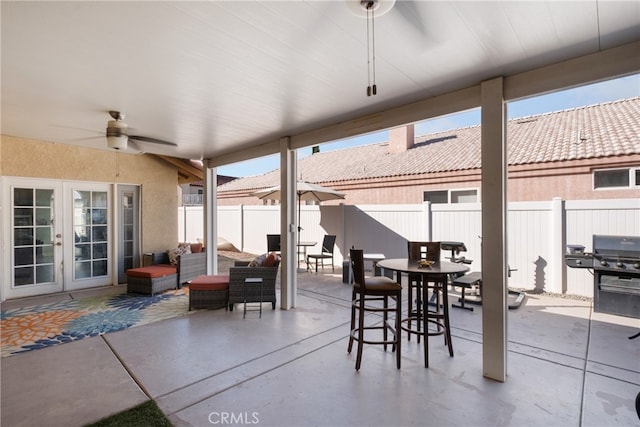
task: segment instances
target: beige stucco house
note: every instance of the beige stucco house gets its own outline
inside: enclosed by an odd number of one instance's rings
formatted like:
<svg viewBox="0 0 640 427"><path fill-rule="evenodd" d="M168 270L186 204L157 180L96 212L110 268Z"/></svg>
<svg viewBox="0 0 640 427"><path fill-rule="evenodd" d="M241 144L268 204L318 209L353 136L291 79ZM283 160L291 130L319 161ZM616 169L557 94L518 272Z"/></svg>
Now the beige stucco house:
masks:
<svg viewBox="0 0 640 427"><path fill-rule="evenodd" d="M3 299L106 285L125 282L125 269L140 265L139 254L165 250L176 245L177 227L178 184L202 178L202 170L180 159L148 154L134 154L32 140L3 135L0 141L0 161L2 221L1 233L3 243L13 239L12 245L17 253L2 260L0 295ZM58 272L50 260L55 256L64 260ZM29 285L48 281L52 277L57 277L45 287ZM26 261L12 265L13 258ZM15 280L19 286L9 286Z"/></svg>
<svg viewBox="0 0 640 427"><path fill-rule="evenodd" d="M550 200L554 197L573 200L640 198L640 97L612 102L510 120L507 125L508 151L508 200L513 201L531 201ZM320 184L345 193L346 199L332 203L361 204L412 204L427 201L434 203L481 202L481 180L480 125L414 137L413 125L391 130L389 142L314 154L298 161L298 173L304 180ZM247 204L263 204L262 200L250 195L257 190L279 184L279 170L262 175L243 178L221 185L218 189L218 202L222 205Z"/></svg>

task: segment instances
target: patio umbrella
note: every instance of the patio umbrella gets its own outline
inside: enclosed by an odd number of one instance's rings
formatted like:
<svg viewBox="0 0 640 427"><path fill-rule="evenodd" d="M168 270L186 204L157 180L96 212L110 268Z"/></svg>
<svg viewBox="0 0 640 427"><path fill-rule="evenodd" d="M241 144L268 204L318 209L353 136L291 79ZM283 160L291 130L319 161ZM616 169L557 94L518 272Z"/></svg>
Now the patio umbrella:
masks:
<svg viewBox="0 0 640 427"><path fill-rule="evenodd" d="M304 181L298 181L296 187L296 191L298 198L298 231L301 231L300 222L300 203L302 200L307 201L314 201L319 202L340 199L344 199L345 195L332 189ZM281 200L281 193L280 186L276 186L255 192L253 195L261 199L277 200ZM300 233L298 233L298 244L300 240Z"/></svg>

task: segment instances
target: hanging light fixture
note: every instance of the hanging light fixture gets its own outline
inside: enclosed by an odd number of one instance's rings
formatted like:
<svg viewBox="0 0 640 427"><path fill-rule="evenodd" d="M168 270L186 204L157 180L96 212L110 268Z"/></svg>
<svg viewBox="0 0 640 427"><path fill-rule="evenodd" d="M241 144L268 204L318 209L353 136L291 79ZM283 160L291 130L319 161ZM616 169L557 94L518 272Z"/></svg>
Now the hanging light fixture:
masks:
<svg viewBox="0 0 640 427"><path fill-rule="evenodd" d="M367 25L367 54L368 84L366 90L367 96L377 95L375 56L375 16L381 16L390 10L395 3L395 0L347 0L347 4L351 11L358 16L365 17Z"/></svg>
<svg viewBox="0 0 640 427"><path fill-rule="evenodd" d="M124 119L124 115L116 111L111 111L108 113L112 116L113 120L108 121L106 132L107 143L109 147L116 150L127 149L128 137L127 131L128 129L128 125L122 121Z"/></svg>

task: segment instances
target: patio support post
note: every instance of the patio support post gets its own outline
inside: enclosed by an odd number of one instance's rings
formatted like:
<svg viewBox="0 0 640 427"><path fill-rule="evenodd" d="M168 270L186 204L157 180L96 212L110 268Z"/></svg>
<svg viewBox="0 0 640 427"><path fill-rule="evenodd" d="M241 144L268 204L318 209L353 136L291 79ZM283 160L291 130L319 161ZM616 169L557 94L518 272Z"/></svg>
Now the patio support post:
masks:
<svg viewBox="0 0 640 427"><path fill-rule="evenodd" d="M483 354L483 376L502 382L506 381L507 365L507 294L508 278L507 241L507 160L506 111L503 92L503 78L499 77L481 83L481 147L482 181L481 185L482 203L482 252L483 306L482 312Z"/></svg>
<svg viewBox="0 0 640 427"><path fill-rule="evenodd" d="M218 235L217 230L217 168L204 167L204 189L203 194L204 198L203 202L204 210L204 243L206 251L207 274L211 274L216 275L218 271L217 248L217 239Z"/></svg>
<svg viewBox="0 0 640 427"><path fill-rule="evenodd" d="M565 294L567 290L566 274L566 270L564 262L564 253L566 245L566 230L565 203L563 199L559 197L554 197L551 202L552 206L551 213L552 217L551 222L551 236L550 241L551 247L549 251L551 259L548 263L550 269L550 273L547 281L544 285L553 292Z"/></svg>
<svg viewBox="0 0 640 427"><path fill-rule="evenodd" d="M296 246L298 229L296 205L297 198L296 194L297 168L296 150L291 149L289 137L282 137L280 141L280 177L281 199L280 225L281 235L281 252L282 256L281 267L281 292L280 305L283 310L295 307L297 290L297 259L298 255Z"/></svg>

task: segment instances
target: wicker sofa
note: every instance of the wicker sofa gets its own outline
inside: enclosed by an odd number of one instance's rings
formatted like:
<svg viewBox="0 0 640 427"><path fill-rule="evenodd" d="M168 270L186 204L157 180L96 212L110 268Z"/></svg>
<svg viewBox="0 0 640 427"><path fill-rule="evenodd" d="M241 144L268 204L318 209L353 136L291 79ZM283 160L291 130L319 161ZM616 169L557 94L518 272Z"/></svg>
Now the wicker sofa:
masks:
<svg viewBox="0 0 640 427"><path fill-rule="evenodd" d="M249 267L247 262L236 262L234 266L230 268L229 275L229 310L233 310L234 303L244 303L246 298L246 302L272 302L272 309L275 309L276 303L276 279L279 268L279 258L274 266L268 267L261 266L253 267ZM262 278L262 285L250 283L246 284L246 292L245 289L245 278Z"/></svg>

